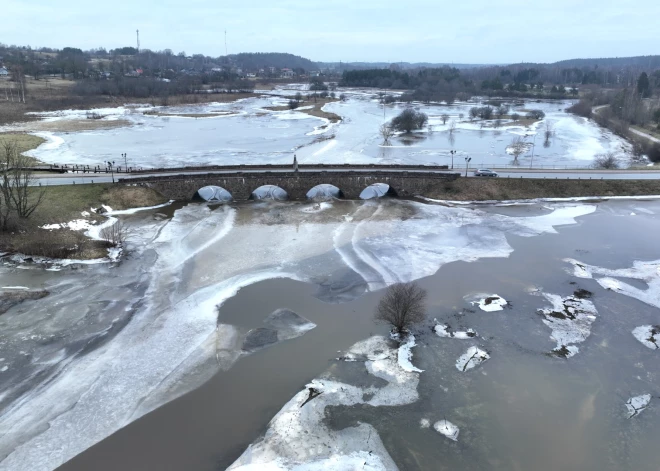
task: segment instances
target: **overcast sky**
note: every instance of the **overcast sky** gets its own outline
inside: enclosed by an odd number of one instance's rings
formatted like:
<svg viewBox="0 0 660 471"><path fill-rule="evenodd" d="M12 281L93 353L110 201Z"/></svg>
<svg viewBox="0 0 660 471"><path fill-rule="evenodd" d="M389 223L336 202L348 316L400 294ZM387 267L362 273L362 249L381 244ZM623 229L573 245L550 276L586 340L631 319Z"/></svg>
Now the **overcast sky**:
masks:
<svg viewBox="0 0 660 471"><path fill-rule="evenodd" d="M288 52L317 61L354 61L488 63L547 62L573 58L634 56L660 53L659 32L660 0L619 1L573 0L532 1L506 0L495 1L473 0L452 1L432 0L403 1L345 0L247 0L239 1L217 0L115 0L111 2L94 2L79 0L2 0L0 42L20 45L82 48L135 46L135 29L140 29L141 47L154 50L171 49L175 52L200 53L213 56L225 55L224 32L226 28L228 52Z"/></svg>

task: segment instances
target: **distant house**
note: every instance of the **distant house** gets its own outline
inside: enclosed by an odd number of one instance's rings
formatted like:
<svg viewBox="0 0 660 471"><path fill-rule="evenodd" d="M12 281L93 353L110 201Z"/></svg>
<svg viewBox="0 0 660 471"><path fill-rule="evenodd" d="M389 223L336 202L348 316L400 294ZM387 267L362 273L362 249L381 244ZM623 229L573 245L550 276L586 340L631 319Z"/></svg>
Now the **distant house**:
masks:
<svg viewBox="0 0 660 471"><path fill-rule="evenodd" d="M8 70L4 67L0 67L0 76L8 76L9 74Z"/></svg>
<svg viewBox="0 0 660 471"><path fill-rule="evenodd" d="M296 75L295 74L291 69L285 68L283 69L282 70L281 77L284 78L292 78Z"/></svg>
<svg viewBox="0 0 660 471"><path fill-rule="evenodd" d="M320 71L311 71L309 74L310 77L319 77L320 75Z"/></svg>

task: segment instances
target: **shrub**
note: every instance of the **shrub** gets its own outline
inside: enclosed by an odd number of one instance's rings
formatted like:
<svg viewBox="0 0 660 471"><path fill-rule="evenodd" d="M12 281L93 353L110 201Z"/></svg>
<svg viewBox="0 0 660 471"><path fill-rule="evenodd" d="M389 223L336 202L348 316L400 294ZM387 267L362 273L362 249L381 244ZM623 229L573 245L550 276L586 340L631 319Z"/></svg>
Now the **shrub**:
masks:
<svg viewBox="0 0 660 471"><path fill-rule="evenodd" d="M593 168L600 169L619 169L619 162L615 154L610 152L606 154L599 154L595 156L594 164L592 164Z"/></svg>
<svg viewBox="0 0 660 471"><path fill-rule="evenodd" d="M297 108L298 106L298 101L294 100L289 100L288 104L288 108L291 110L293 110Z"/></svg>

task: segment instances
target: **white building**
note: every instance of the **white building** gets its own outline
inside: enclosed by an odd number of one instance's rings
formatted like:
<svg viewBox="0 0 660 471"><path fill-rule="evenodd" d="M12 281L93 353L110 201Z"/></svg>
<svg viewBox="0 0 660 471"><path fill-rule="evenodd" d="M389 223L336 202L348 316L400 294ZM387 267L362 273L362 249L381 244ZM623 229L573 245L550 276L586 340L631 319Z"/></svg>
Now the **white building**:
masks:
<svg viewBox="0 0 660 471"><path fill-rule="evenodd" d="M8 70L4 67L0 67L0 76L8 76L9 74Z"/></svg>

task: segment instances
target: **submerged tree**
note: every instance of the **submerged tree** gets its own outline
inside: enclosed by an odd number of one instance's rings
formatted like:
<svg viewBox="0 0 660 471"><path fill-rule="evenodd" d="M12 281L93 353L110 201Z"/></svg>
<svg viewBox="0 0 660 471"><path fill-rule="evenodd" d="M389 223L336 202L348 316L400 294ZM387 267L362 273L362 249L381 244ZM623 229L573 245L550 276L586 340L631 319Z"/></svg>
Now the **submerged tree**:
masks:
<svg viewBox="0 0 660 471"><path fill-rule="evenodd" d="M401 132L410 133L414 130L422 129L428 121L428 117L425 113L417 111L411 108L408 108L400 113L399 115L392 119L391 124L392 128Z"/></svg>
<svg viewBox="0 0 660 471"><path fill-rule="evenodd" d="M402 334L409 330L411 327L424 321L426 317L426 308L425 303L427 295L426 291L413 282L407 283L398 283L388 287L383 297L376 308L375 319L380 322L384 322L392 326L393 330L398 334Z"/></svg>
<svg viewBox="0 0 660 471"><path fill-rule="evenodd" d="M389 145L391 137L394 135L394 130L390 124L391 123L385 123L380 126L380 131L379 129L380 134L383 139L383 144L385 145Z"/></svg>
<svg viewBox="0 0 660 471"><path fill-rule="evenodd" d="M522 137L518 136L512 140L508 147L509 152L514 156L514 164L518 164L518 159L520 155L527 151L528 145Z"/></svg>

